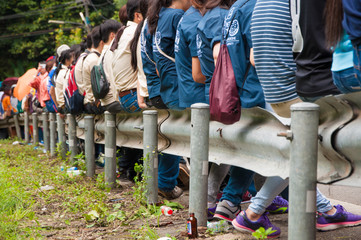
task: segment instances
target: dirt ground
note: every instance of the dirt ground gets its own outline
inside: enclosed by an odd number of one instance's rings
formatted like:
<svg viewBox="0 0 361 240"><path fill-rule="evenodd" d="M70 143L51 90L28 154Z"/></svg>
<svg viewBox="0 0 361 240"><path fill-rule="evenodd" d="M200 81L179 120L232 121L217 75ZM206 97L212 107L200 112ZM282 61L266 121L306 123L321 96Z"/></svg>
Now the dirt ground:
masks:
<svg viewBox="0 0 361 240"><path fill-rule="evenodd" d="M81 216L74 215L66 216L57 214L56 207L52 205L53 209L38 209L39 216L38 221L41 227L43 236L49 239L77 239L82 240L89 239L150 239L147 234L143 234L148 227L155 229L159 237L171 236L175 239L183 240L187 239L186 228L186 220L188 217L188 208L189 192L185 191L183 195L174 201L183 205L185 209L175 210L171 216L160 215L159 219L155 217L148 220L140 219L133 221L128 225L124 226L115 222L107 226L92 226L84 223ZM361 239L361 227L341 229L329 232L316 232L316 239L325 240L341 239L344 240L356 240ZM132 209L132 198L129 193L133 184L126 181L120 181L121 188L110 192L108 195L110 205L111 204L121 203L124 208ZM224 233L217 233L213 235L206 233L204 228L199 228L199 239L225 240L234 239L232 240L256 239L248 234L243 234L238 232L232 228ZM288 219L288 214L280 215L269 215L271 222L280 227L282 232L279 238L283 240L288 239L287 223ZM70 223L64 223L64 217L72 219ZM245 209L248 205L244 204L241 208ZM135 234L131 234L132 230Z"/></svg>

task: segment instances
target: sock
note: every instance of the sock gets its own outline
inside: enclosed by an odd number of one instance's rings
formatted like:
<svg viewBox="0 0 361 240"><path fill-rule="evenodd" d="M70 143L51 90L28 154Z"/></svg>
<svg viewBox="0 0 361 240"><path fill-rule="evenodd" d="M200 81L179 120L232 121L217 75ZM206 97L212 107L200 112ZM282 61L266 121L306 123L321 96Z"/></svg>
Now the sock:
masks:
<svg viewBox="0 0 361 240"><path fill-rule="evenodd" d="M212 208L216 207L216 205L218 204L209 202L207 203L208 207L208 208Z"/></svg>

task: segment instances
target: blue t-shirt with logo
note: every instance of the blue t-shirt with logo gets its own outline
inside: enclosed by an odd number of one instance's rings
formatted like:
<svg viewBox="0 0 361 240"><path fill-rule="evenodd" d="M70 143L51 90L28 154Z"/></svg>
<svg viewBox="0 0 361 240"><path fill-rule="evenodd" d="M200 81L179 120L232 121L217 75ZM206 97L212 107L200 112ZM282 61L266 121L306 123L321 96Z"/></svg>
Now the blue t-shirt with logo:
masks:
<svg viewBox="0 0 361 240"><path fill-rule="evenodd" d="M205 87L205 92L206 102L209 103L209 90L210 84L213 74L215 67L213 55L213 48L216 43L221 41L223 21L226 14L228 10L218 7L209 10L203 17L200 21L197 27L197 54L200 61L202 73L206 76Z"/></svg>
<svg viewBox="0 0 361 240"><path fill-rule="evenodd" d="M251 30L250 32L252 13L257 0L238 0L233 4L224 20L224 24L222 32L223 34L222 44L226 43L229 53L241 100L242 107L247 108L255 107L256 106L265 107L265 103L263 91L257 76L255 69L251 64L244 84L244 78L247 67L250 63L250 50L252 47Z"/></svg>
<svg viewBox="0 0 361 240"><path fill-rule="evenodd" d="M183 16L179 23L177 30L174 49L175 53L176 67L178 75L179 106L186 108L190 106L195 103L205 103L205 85L194 81L192 75L192 57L198 57L197 52L196 35L197 37L197 26L202 17L201 13L196 9L194 7L190 7Z"/></svg>
<svg viewBox="0 0 361 240"><path fill-rule="evenodd" d="M167 55L173 58L175 57L174 50L174 46L176 34L177 27L180 20L184 13L184 11L180 9L166 8L162 8L159 14L159 18L156 32L153 39L153 54L159 74L161 84L160 91L162 99L165 104L171 103L173 105L175 101L178 108L178 102L179 98L178 91L178 80L175 63L159 52L157 48L156 43L157 43L160 49Z"/></svg>
<svg viewBox="0 0 361 240"><path fill-rule="evenodd" d="M146 20L145 20L141 35L141 54L143 66L143 70L146 76L147 82L147 87L149 95L149 98L153 98L159 96L160 96L160 80L156 72L156 68L153 56L153 47L152 45L153 41L153 37L148 31L148 26Z"/></svg>

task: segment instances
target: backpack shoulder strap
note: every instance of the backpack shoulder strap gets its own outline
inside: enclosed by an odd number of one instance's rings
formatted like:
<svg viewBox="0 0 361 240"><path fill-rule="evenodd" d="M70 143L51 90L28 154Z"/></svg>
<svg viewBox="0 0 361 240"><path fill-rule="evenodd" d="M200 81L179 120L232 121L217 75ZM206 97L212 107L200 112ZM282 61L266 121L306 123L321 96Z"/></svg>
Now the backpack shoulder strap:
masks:
<svg viewBox="0 0 361 240"><path fill-rule="evenodd" d="M141 29L142 39L144 39L145 41L144 29L147 23L147 19L145 19L144 22L142 30ZM149 57L149 56L147 52L145 46L144 48L144 52L149 60L155 65L157 64Z"/></svg>
<svg viewBox="0 0 361 240"><path fill-rule="evenodd" d="M163 56L167 58L173 62L175 62L175 59L172 57L168 55L162 51L158 44L157 37L156 38L157 34L154 35L154 41L155 39L156 46L158 50ZM156 31L157 33L157 28Z"/></svg>

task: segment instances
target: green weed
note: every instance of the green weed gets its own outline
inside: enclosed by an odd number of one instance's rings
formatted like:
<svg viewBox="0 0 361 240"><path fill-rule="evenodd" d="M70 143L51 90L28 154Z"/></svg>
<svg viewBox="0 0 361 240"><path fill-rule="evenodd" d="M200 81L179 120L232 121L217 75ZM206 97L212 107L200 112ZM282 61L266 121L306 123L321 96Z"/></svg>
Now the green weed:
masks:
<svg viewBox="0 0 361 240"><path fill-rule="evenodd" d="M260 228L256 230L256 231L252 233L252 236L256 238L257 239L267 239L267 236L275 232L276 232L276 230L272 230L272 228L271 227L266 230L262 227L260 227Z"/></svg>

